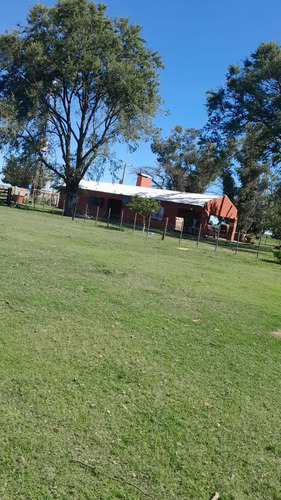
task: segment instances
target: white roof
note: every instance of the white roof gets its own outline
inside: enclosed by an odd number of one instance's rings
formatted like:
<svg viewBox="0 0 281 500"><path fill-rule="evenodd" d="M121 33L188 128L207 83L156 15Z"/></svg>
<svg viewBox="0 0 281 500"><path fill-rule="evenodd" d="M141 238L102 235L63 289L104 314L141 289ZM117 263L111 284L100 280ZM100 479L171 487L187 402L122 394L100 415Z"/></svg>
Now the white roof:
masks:
<svg viewBox="0 0 281 500"><path fill-rule="evenodd" d="M160 201L164 201L173 203L193 205L202 207L209 201L219 197L220 196L209 194L203 194L189 193L177 191L150 188L121 184L93 181L82 180L79 184L79 188L92 191L97 191L103 193L119 195L126 197L127 196L131 197L132 196L138 195L145 198L153 198Z"/></svg>

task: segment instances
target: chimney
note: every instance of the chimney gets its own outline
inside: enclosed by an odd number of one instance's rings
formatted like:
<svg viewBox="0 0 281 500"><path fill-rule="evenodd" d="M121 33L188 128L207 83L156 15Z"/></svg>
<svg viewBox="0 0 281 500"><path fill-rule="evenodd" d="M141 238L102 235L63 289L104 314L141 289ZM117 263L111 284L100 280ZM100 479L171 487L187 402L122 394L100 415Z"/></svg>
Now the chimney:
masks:
<svg viewBox="0 0 281 500"><path fill-rule="evenodd" d="M152 177L150 175L141 173L138 173L137 179L136 186L150 188L151 186Z"/></svg>

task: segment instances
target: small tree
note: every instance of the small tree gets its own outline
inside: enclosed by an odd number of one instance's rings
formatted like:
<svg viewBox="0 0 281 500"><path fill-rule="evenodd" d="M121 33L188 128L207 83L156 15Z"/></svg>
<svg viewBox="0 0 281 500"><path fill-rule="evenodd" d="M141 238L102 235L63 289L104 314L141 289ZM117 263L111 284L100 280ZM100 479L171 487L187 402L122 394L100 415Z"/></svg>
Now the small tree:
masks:
<svg viewBox="0 0 281 500"><path fill-rule="evenodd" d="M133 197L132 197L128 205L128 208L135 213L137 213L142 216L143 220L143 232L144 232L146 224L146 219L149 214L154 213L159 211L161 204L160 202L152 198L142 198L141 196L137 195Z"/></svg>

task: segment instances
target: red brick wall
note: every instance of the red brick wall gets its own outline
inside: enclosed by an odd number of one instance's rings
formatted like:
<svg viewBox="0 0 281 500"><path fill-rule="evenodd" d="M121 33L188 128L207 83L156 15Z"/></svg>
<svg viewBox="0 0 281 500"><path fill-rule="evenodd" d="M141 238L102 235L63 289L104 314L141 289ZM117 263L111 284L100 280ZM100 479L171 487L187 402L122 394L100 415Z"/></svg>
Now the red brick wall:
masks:
<svg viewBox="0 0 281 500"><path fill-rule="evenodd" d="M191 226L194 219L198 220L196 226L198 230L200 224L202 224L202 235L205 234L210 214L224 217L233 218L233 224L236 220L237 210L227 197L220 197L206 204L206 208L183 204L177 204L169 202L160 202L164 210L162 222L151 218L151 229L163 229L168 216L169 219L168 226L168 230L174 231L176 217L186 215L189 220L187 226ZM77 213L84 214L88 202L89 196L93 196L101 198L101 203L99 209L99 220L107 217L108 200L113 199L122 200L124 196L112 194L107 194L96 191L85 191L80 195L77 207ZM133 224L134 220L134 213L130 211L127 206L123 204L122 207L124 214L123 222ZM88 205L87 214L95 218L97 211L97 206ZM59 203L59 208L63 208L65 194L61 193ZM229 232L228 239L233 239L236 225L234 224L234 229ZM137 226L142 225L142 218L138 215L137 222Z"/></svg>
<svg viewBox="0 0 281 500"><path fill-rule="evenodd" d="M218 198L217 198L206 203L206 210L212 215L224 217L230 219L236 219L237 217L237 211L236 207L235 207L227 196L223 196Z"/></svg>
<svg viewBox="0 0 281 500"><path fill-rule="evenodd" d="M145 176L138 175L136 185L137 186L145 187L150 188L151 186L152 179L148 177L143 177Z"/></svg>

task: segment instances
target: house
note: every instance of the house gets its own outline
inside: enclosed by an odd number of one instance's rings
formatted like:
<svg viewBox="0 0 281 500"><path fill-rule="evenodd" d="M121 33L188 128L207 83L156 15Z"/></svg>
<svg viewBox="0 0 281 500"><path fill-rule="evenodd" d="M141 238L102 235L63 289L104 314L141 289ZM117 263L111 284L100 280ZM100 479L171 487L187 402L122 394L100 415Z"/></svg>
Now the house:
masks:
<svg viewBox="0 0 281 500"><path fill-rule="evenodd" d="M163 228L163 221L169 218L168 227L169 230L175 230L175 217L180 217L184 218L184 232L196 234L201 224L202 234L208 234L208 223L211 215L224 218L227 224L226 238L230 241L234 239L237 222L237 209L226 195L220 196L205 194L199 194L168 190L151 188L151 183L152 179L149 175L143 174L138 174L136 186L103 182L82 180L79 185L79 197L76 212L84 214L87 208L87 214L95 217L98 211L99 218L107 217L110 208L111 219L120 220L121 213L123 210L123 222L133 222L134 215L127 206L132 196L138 195L142 197L153 198L161 202L161 208L158 214L153 214L151 220L151 228ZM64 207L65 193L62 191L59 202L59 209Z"/></svg>

